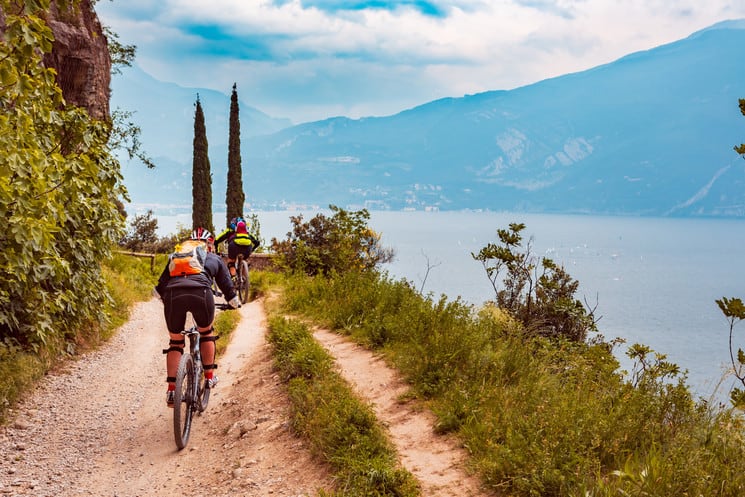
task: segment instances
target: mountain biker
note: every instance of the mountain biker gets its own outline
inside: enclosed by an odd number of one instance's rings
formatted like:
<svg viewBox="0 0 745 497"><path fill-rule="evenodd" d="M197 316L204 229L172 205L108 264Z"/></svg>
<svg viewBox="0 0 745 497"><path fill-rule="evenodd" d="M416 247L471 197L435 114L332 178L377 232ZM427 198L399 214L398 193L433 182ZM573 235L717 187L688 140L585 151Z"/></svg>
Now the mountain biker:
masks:
<svg viewBox="0 0 745 497"><path fill-rule="evenodd" d="M185 344L185 339L181 332L185 327L187 311L191 313L200 334L200 351L204 366L204 374L208 388L214 387L219 380L213 371L218 367L215 363L215 341L219 337L213 334L214 330L213 325L215 313L215 305L212 284L214 280L231 307L236 308L241 306L225 263L214 251L214 236L205 228L196 228L189 239L197 243L207 250L202 272L198 274L188 274L181 276L172 276L167 264L153 293L163 301L165 318L170 337L169 348L163 351L167 358L166 362L167 376L166 380L168 384L166 400L167 406L172 408L177 369Z"/></svg>
<svg viewBox="0 0 745 497"><path fill-rule="evenodd" d="M248 259L250 255L259 245L259 241L255 236L248 232L248 223L241 217L232 218L230 225L219 235L215 241L215 245L219 245L222 241L227 241L228 245L228 266L231 276L234 276L236 271L235 266L235 260L239 254L243 254L244 259Z"/></svg>

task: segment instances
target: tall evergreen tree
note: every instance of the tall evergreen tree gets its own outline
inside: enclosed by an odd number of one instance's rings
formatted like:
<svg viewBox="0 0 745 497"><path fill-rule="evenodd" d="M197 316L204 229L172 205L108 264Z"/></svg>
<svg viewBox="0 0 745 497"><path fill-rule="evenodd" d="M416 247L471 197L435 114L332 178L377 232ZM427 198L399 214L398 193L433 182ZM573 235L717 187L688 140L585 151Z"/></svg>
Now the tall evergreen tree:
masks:
<svg viewBox="0 0 745 497"><path fill-rule="evenodd" d="M243 189L241 159L240 146L240 132L239 109L236 84L234 83L232 90L230 109L229 126L229 139L228 162L227 184L226 197L226 224L228 224L232 218L243 215L243 207L245 199L245 195Z"/></svg>
<svg viewBox="0 0 745 497"><path fill-rule="evenodd" d="M199 96L197 95L194 125L193 156L192 193L193 198L192 217L192 228L203 227L214 232L212 213L212 182L208 152L208 146L204 116Z"/></svg>

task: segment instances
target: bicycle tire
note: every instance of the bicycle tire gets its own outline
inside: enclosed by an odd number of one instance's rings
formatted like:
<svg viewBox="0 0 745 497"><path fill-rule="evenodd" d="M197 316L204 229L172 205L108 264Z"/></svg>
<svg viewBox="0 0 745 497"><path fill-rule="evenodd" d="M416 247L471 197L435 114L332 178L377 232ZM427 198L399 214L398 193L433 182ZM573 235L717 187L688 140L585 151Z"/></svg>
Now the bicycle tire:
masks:
<svg viewBox="0 0 745 497"><path fill-rule="evenodd" d="M182 355L178 368L176 376L176 386L174 394L174 418L173 416L175 441L179 451L187 445L190 433L191 424L196 400L196 387L194 379L194 364L192 356L187 353Z"/></svg>
<svg viewBox="0 0 745 497"><path fill-rule="evenodd" d="M245 260L241 260L238 269L238 292L241 303L244 304L249 301L250 291L250 275L249 271L248 264Z"/></svg>
<svg viewBox="0 0 745 497"><path fill-rule="evenodd" d="M201 380L202 386L201 395L200 410L200 414L205 411L209 403L210 393L211 389L207 387L207 380Z"/></svg>

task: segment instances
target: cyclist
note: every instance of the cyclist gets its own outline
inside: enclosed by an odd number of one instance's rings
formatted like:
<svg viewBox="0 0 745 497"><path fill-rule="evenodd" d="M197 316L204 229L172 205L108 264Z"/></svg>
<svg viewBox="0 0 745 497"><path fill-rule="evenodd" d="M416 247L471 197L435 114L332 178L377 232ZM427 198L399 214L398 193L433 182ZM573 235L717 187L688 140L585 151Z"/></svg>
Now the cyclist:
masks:
<svg viewBox="0 0 745 497"><path fill-rule="evenodd" d="M206 250L203 266L198 274L185 274L181 276L173 276L167 264L153 293L163 301L166 324L170 335L169 348L163 351L166 355L167 383L168 383L166 400L167 406L172 408L177 369L185 344L185 339L181 332L185 327L187 311L191 313L200 333L200 351L204 367L204 373L208 388L214 387L219 381L213 370L217 368L215 361L215 340L219 337L213 334L214 330L213 325L215 313L215 305L212 284L214 280L231 307L236 308L241 306L225 263L214 251L214 236L205 228L196 228L189 239Z"/></svg>
<svg viewBox="0 0 745 497"><path fill-rule="evenodd" d="M243 254L244 259L248 259L250 255L259 245L259 241L255 236L248 232L248 224L242 217L232 218L230 225L219 235L215 241L215 245L218 245L224 241L228 243L228 266L231 276L235 276L236 271L235 266L235 260L239 254Z"/></svg>

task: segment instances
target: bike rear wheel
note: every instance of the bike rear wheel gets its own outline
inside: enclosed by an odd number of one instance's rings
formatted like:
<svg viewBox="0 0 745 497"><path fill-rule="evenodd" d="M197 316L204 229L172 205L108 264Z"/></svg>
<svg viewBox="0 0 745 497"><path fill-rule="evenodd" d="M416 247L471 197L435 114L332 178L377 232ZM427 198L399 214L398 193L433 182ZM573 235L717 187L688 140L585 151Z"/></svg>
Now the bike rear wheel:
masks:
<svg viewBox="0 0 745 497"><path fill-rule="evenodd" d="M176 386L174 394L174 433L176 445L180 451L187 445L190 433L191 424L196 400L196 385L194 379L194 364L192 356L187 353L181 356L176 376Z"/></svg>
<svg viewBox="0 0 745 497"><path fill-rule="evenodd" d="M200 392L201 394L200 413L204 411L207 407L209 402L210 394L211 389L207 385L207 380L199 380L202 384Z"/></svg>
<svg viewBox="0 0 745 497"><path fill-rule="evenodd" d="M241 260L237 270L238 293L241 303L244 304L249 300L250 292L250 277L248 264L245 260Z"/></svg>

